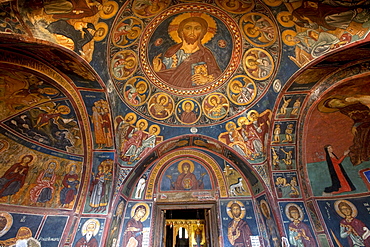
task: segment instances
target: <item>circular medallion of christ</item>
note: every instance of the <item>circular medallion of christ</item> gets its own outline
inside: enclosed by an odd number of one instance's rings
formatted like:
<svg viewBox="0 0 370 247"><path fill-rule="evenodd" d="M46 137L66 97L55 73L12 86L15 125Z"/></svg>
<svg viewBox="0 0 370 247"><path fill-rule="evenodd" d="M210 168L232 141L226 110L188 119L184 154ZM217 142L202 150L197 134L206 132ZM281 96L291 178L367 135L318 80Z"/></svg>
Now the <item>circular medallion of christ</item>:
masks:
<svg viewBox="0 0 370 247"><path fill-rule="evenodd" d="M238 67L240 63L242 51L242 38L237 24L226 14L213 6L198 3L198 5L188 4L177 5L158 16L147 26L143 33L139 48L140 62L144 72L153 85L172 94L193 96L205 94L218 88L224 84L233 74Z"/></svg>

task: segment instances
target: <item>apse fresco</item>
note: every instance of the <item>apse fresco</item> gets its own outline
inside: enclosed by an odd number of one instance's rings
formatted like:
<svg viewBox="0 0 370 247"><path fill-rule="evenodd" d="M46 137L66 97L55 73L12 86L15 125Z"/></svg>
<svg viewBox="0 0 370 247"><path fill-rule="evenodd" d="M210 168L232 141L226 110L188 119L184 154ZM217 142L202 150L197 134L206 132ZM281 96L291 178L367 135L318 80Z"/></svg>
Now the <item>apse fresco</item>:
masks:
<svg viewBox="0 0 370 247"><path fill-rule="evenodd" d="M2 119L19 112L27 108L49 101L53 99L64 98L66 97L61 91L51 84L46 82L44 78L35 74L17 69L1 68L0 72L1 84L1 100L0 102L2 109L0 117Z"/></svg>
<svg viewBox="0 0 370 247"><path fill-rule="evenodd" d="M82 166L81 161L70 160L48 155L25 147L8 138L1 136L0 142L2 143L1 158L3 164L8 164L7 166L3 165L1 170L0 203L40 207L72 209L79 190L81 178ZM15 159L15 162L10 161Z"/></svg>
<svg viewBox="0 0 370 247"><path fill-rule="evenodd" d="M369 191L360 175L360 171L368 167L369 165L367 137L368 138L368 116L369 109L367 100L369 92L366 80L354 80L341 85L324 95L318 104L316 109L311 113L310 119L315 123L310 126L308 132L321 131L324 126L330 123L331 127L324 135L311 140L306 140L309 144L307 148L308 153L307 158L308 163L307 167L312 183L312 190L314 195L343 195ZM321 172L316 172L319 166Z"/></svg>
<svg viewBox="0 0 370 247"><path fill-rule="evenodd" d="M164 173L164 179L162 179L161 190L162 191L180 190L181 191L204 190L211 190L212 188L207 170L203 166L197 162L193 160L189 159L183 159L183 160L176 162L172 166L168 167Z"/></svg>

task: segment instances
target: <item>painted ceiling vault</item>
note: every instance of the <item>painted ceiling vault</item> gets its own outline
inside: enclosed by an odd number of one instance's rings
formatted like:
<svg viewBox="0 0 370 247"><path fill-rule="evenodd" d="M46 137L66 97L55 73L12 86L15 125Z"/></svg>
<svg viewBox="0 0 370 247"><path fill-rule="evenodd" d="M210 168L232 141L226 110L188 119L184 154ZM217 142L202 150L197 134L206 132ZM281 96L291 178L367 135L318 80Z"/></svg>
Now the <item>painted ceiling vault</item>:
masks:
<svg viewBox="0 0 370 247"><path fill-rule="evenodd" d="M206 233L210 228L201 221L180 225L188 231L187 246L274 246L318 246L343 247L370 246L370 160L370 37L370 2L338 0L131 0L0 0L0 246L133 246L138 247L163 246L165 225L160 227L160 207L215 208L213 234Z"/></svg>

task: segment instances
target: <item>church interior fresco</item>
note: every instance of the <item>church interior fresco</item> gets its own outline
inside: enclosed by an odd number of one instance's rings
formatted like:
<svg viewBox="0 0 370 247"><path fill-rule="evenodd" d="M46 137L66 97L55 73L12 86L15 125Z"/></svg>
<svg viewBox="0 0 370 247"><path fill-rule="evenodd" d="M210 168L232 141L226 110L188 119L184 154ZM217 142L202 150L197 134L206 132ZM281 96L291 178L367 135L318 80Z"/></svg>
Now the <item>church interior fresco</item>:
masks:
<svg viewBox="0 0 370 247"><path fill-rule="evenodd" d="M370 111L369 52L370 4L366 1L263 1L221 0L89 1L59 0L45 1L5 0L0 2L0 214L0 245L9 246L25 243L36 246L154 246L157 204L179 205L216 204L218 243L192 242L196 246L370 246L369 193L370 183L369 154L369 115Z"/></svg>

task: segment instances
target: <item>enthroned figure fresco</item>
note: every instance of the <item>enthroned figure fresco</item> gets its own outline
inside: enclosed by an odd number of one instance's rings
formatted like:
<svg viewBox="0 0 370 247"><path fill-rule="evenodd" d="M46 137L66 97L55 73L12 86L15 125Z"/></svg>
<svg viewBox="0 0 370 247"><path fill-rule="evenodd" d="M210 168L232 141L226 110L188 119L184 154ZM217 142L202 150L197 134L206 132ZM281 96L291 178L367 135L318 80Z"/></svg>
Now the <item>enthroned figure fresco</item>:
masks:
<svg viewBox="0 0 370 247"><path fill-rule="evenodd" d="M185 159L180 161L174 162L174 164L167 168L165 172L165 177L162 179L161 188L162 191L169 191L173 190L180 191L186 191L207 190L211 189L211 185L210 180L208 173L202 164L190 159Z"/></svg>
<svg viewBox="0 0 370 247"><path fill-rule="evenodd" d="M238 128L235 122L230 122L226 123L225 128L228 131L222 133L218 136L218 140L226 144L231 147L241 155L245 157L252 162L256 162L264 160L266 156L266 150L267 132L269 128L272 114L271 110L268 109L261 113L259 113L255 110L251 110L244 116L238 118L237 120Z"/></svg>
<svg viewBox="0 0 370 247"><path fill-rule="evenodd" d="M144 35L141 41L142 46L140 48L145 52L139 52L143 56L139 59L143 62L144 72L152 79L153 83L160 87L173 92L179 95L190 94L199 94L221 85L227 80L225 80L236 68L235 63L239 64L241 52L241 46L237 45L241 40L241 35L238 28L228 15L226 15L213 6L200 3L192 4L184 4L180 7L176 6L157 16L155 20L147 26L148 36ZM222 73L227 73L226 77L221 77ZM199 89L202 91L197 91L192 89Z"/></svg>
<svg viewBox="0 0 370 247"><path fill-rule="evenodd" d="M155 124L148 126L148 122L144 119L137 120L137 115L134 113L128 113L124 116L117 116L115 120L116 136L116 140L118 144L121 162L130 165L135 164L149 152L153 148L158 144L163 141L163 136L159 136L161 129L159 126Z"/></svg>
<svg viewBox="0 0 370 247"><path fill-rule="evenodd" d="M193 86L203 85L214 81L221 73L221 71L213 54L210 50L202 45L205 43L204 38L211 28L210 23L214 26L216 25L214 21L209 15L204 15L207 17L196 16L192 16L189 14L183 14L174 19L171 25L177 27L176 32L168 32L173 36L172 39L176 40L177 44L171 47L162 55L162 53L155 56L152 62L153 68L160 78L174 86L185 88L190 88Z"/></svg>

